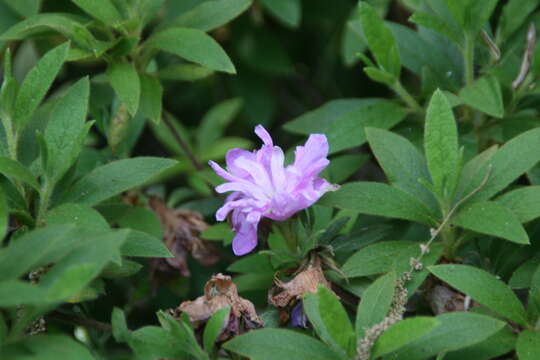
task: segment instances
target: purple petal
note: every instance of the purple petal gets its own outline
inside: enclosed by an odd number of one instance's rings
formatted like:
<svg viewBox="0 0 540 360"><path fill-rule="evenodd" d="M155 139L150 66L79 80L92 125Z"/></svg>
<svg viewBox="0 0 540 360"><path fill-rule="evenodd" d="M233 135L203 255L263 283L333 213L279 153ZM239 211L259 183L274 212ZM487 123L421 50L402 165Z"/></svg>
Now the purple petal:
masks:
<svg viewBox="0 0 540 360"><path fill-rule="evenodd" d="M321 134L312 134L308 139L305 146L297 146L295 153L295 159L293 167L301 174L305 177L317 176L330 162L325 158L327 157L329 148L326 136Z"/></svg>
<svg viewBox="0 0 540 360"><path fill-rule="evenodd" d="M273 142L271 137L267 130L261 125L257 125L255 128L255 132L260 139L262 140L265 145L268 145L273 146Z"/></svg>
<svg viewBox="0 0 540 360"><path fill-rule="evenodd" d="M239 221L239 223L235 224L236 235L235 236L232 243L233 251L235 255L240 256L244 255L252 251L256 247L257 243L257 235L258 221L254 222L250 222L246 219L244 214L237 216L233 217L233 221Z"/></svg>
<svg viewBox="0 0 540 360"><path fill-rule="evenodd" d="M255 160L255 153L251 152L239 148L235 148L228 151L226 155L226 162L228 170L233 174L244 179L249 177L249 173L235 165L235 162L240 158L244 158L252 160Z"/></svg>

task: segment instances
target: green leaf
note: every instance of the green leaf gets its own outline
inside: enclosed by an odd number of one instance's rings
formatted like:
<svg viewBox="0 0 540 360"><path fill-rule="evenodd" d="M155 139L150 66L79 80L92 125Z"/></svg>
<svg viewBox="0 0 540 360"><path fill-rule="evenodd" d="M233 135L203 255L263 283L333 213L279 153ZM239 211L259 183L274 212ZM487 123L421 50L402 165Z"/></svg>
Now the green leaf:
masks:
<svg viewBox="0 0 540 360"><path fill-rule="evenodd" d="M503 316L519 324L523 325L527 325L527 315L521 302L507 285L490 274L483 270L465 265L438 265L429 267L429 271L437 277L458 290L470 296L476 301Z"/></svg>
<svg viewBox="0 0 540 360"><path fill-rule="evenodd" d="M162 114L162 105L163 89L161 84L157 78L153 76L145 74L141 74L140 77L141 92L140 103L140 110L146 117L150 119L156 123L160 122Z"/></svg>
<svg viewBox="0 0 540 360"><path fill-rule="evenodd" d="M498 151L498 145L494 145L474 157L465 164L461 172L456 194L456 199L461 199L477 189L485 180L488 171L488 167L491 162L493 155ZM491 175L490 171L489 175Z"/></svg>
<svg viewBox="0 0 540 360"><path fill-rule="evenodd" d="M70 87L65 96L58 101L51 112L51 117L48 123L45 132L44 137L48 150L48 165L47 174L55 181L60 179L76 160L82 148L91 123L85 123L88 109L89 93L89 82L87 76Z"/></svg>
<svg viewBox="0 0 540 360"><path fill-rule="evenodd" d="M540 254L536 255L519 266L514 272L511 277L509 281L509 286L513 289L526 289L531 287L531 283L534 275L536 271L540 268Z"/></svg>
<svg viewBox="0 0 540 360"><path fill-rule="evenodd" d="M230 309L229 305L220 309L213 314L208 321L205 326L203 336L203 342L205 351L209 354L212 354L214 350L216 341L221 333L228 323L229 319Z"/></svg>
<svg viewBox="0 0 540 360"><path fill-rule="evenodd" d="M15 241L11 242L8 247L0 249L0 281L17 278L25 273L38 267L44 265L54 262L54 259L64 254L77 239L72 239L73 233L71 232L74 228L71 226L51 226L44 228L29 232L21 236Z"/></svg>
<svg viewBox="0 0 540 360"><path fill-rule="evenodd" d="M47 292L45 299L49 302L56 302L69 300L75 302L84 300L82 292L91 281L96 278L110 261L121 262L120 249L126 238L129 231L127 229L95 233L90 232L86 235L81 235L84 241L84 245L77 248L66 256L51 268L40 280L40 287L43 287Z"/></svg>
<svg viewBox="0 0 540 360"><path fill-rule="evenodd" d="M0 281L0 292L2 293L2 297L0 297L0 307L10 307L24 305L35 305L42 304L46 302L45 298L46 294L43 290L36 286L29 283L18 280L10 280L6 281Z"/></svg>
<svg viewBox="0 0 540 360"><path fill-rule="evenodd" d="M174 257L164 243L159 239L151 235L141 231L131 230L128 235L126 240L121 249L122 256L145 257L166 258L170 258Z"/></svg>
<svg viewBox="0 0 540 360"><path fill-rule="evenodd" d="M369 48L377 61L378 65L387 72L393 75L395 79L399 79L401 63L397 46L394 36L374 8L364 1L359 4L360 14L360 19L365 37Z"/></svg>
<svg viewBox="0 0 540 360"><path fill-rule="evenodd" d="M504 322L488 316L467 312L452 312L435 317L439 322L438 326L425 336L402 348L393 353L389 358L394 359L421 360L430 358L442 352L451 351L471 346L484 340L501 330L505 326Z"/></svg>
<svg viewBox="0 0 540 360"><path fill-rule="evenodd" d="M370 66L366 67L364 67L363 70L370 79L376 82L379 82L388 86L392 86L395 81L395 77L387 71L378 69L378 68Z"/></svg>
<svg viewBox="0 0 540 360"><path fill-rule="evenodd" d="M3 190L1 188L0 191L0 245L1 245L7 233L9 225L9 209L6 197Z"/></svg>
<svg viewBox="0 0 540 360"><path fill-rule="evenodd" d="M522 26L527 18L538 6L538 0L510 0L503 6L502 14L499 19L497 31L497 38L501 38L503 41L507 41L512 34Z"/></svg>
<svg viewBox="0 0 540 360"><path fill-rule="evenodd" d="M356 337L358 341L365 336L365 330L380 322L386 317L391 306L395 291L397 278L395 272L389 272L389 273L380 277L369 286L362 295L356 314L356 322L355 326L356 330Z"/></svg>
<svg viewBox="0 0 540 360"><path fill-rule="evenodd" d="M338 352L351 355L355 353L355 338L354 331L345 310L335 295L328 289L324 286L320 285L316 294L310 293L306 293L304 297L303 306L305 312L318 335L322 340Z"/></svg>
<svg viewBox="0 0 540 360"><path fill-rule="evenodd" d="M201 122L197 131L197 138L198 152L202 153L208 151L208 147L212 145L222 137L225 129L239 113L243 104L243 100L240 98L235 98L226 100L214 106L206 113Z"/></svg>
<svg viewBox="0 0 540 360"><path fill-rule="evenodd" d="M87 13L96 19L108 25L114 24L119 22L123 19L114 4L109 0L72 0L74 3Z"/></svg>
<svg viewBox="0 0 540 360"><path fill-rule="evenodd" d="M102 270L101 276L108 279L114 279L124 277L129 277L134 275L140 271L144 267L140 263L126 259L122 259L121 265L114 263L110 263Z"/></svg>
<svg viewBox="0 0 540 360"><path fill-rule="evenodd" d="M286 25L290 27L295 28L299 26L301 18L302 12L302 7L301 0L261 0L262 5L268 12L279 20Z"/></svg>
<svg viewBox="0 0 540 360"><path fill-rule="evenodd" d="M177 161L162 158L148 157L139 157L115 161L108 164L98 167L75 183L65 195L63 202L75 202L92 206L122 192L143 184L159 174L175 165Z"/></svg>
<svg viewBox="0 0 540 360"><path fill-rule="evenodd" d="M465 104L466 104L493 117L502 118L504 114L504 108L501 89L499 82L494 76L486 76L477 80L471 84L465 87L460 91L459 96Z"/></svg>
<svg viewBox="0 0 540 360"><path fill-rule="evenodd" d="M195 337L188 315L184 313L179 321L169 314L161 311L157 313L158 319L161 324L169 333L175 337L177 342L181 344L183 349L192 355L195 359L208 359L207 354L203 351Z"/></svg>
<svg viewBox="0 0 540 360"><path fill-rule="evenodd" d="M228 23L241 14L251 6L253 0L217 0L213 1L202 2L191 10L184 13L171 23L175 26L198 29L207 32L211 31Z"/></svg>
<svg viewBox="0 0 540 360"><path fill-rule="evenodd" d="M409 19L409 21L434 31L444 36L455 43L459 45L462 41L462 36L458 30L451 26L445 21L441 18L436 15L420 11L416 11Z"/></svg>
<svg viewBox="0 0 540 360"><path fill-rule="evenodd" d="M54 360L59 358L59 356L66 359L87 360L95 360L95 358L87 347L80 342L75 340L69 336L60 334L41 334L32 336L25 337L21 344L25 348L25 355L19 359L24 360Z"/></svg>
<svg viewBox="0 0 540 360"><path fill-rule="evenodd" d="M540 332L528 330L523 330L520 334L517 341L516 348L516 352L518 356L519 360L533 360L537 359L540 352Z"/></svg>
<svg viewBox="0 0 540 360"><path fill-rule="evenodd" d="M48 225L57 225L74 224L81 228L100 230L105 230L110 228L107 222L99 212L88 206L80 204L69 203L65 203L49 211L43 221Z"/></svg>
<svg viewBox="0 0 540 360"><path fill-rule="evenodd" d="M141 83L137 72L133 64L125 62L111 62L107 69L107 76L112 86L120 99L127 107L129 113L134 117L139 107L139 102L141 94Z"/></svg>
<svg viewBox="0 0 540 360"><path fill-rule="evenodd" d="M64 43L51 50L44 55L32 70L27 74L22 83L17 96L15 104L15 122L17 131L21 132L45 96L61 68L67 56L70 44Z"/></svg>
<svg viewBox="0 0 540 360"><path fill-rule="evenodd" d="M382 333L382 335L377 338L372 350L372 356L375 358L391 353L421 338L432 331L435 328L441 324L436 318L419 316L400 321Z"/></svg>
<svg viewBox="0 0 540 360"><path fill-rule="evenodd" d="M383 241L366 246L361 249L348 258L341 269L347 277L353 277L366 276L393 271L397 273L402 273L410 269L410 257L418 257L420 253L419 243L406 241ZM423 258L423 262L427 264L429 256L434 256L436 261L440 249L436 246L432 246L430 254Z"/></svg>
<svg viewBox="0 0 540 360"><path fill-rule="evenodd" d="M111 317L112 332L115 340L119 342L126 342L130 335L130 332L128 328L125 314L123 310L117 307L114 307L112 312Z"/></svg>
<svg viewBox="0 0 540 360"><path fill-rule="evenodd" d="M39 190L39 185L36 179L30 170L29 170L17 161L10 158L1 156L0 159L0 173L8 178L19 181L21 181L33 187L34 189Z"/></svg>
<svg viewBox="0 0 540 360"><path fill-rule="evenodd" d="M289 330L281 329L263 329L252 331L234 338L223 345L228 350L250 358L254 360L281 360L285 359L306 360L315 360L344 359L344 357L336 353L329 347L309 336Z"/></svg>
<svg viewBox="0 0 540 360"><path fill-rule="evenodd" d="M203 79L208 77L215 72L205 67L193 64L185 64L179 64L170 66L160 70L157 72L157 76L161 79L169 80L182 81L195 81Z"/></svg>
<svg viewBox="0 0 540 360"><path fill-rule="evenodd" d="M410 194L418 198L424 203L432 208L438 208L433 196L419 180L422 179L429 182L431 179L426 165L426 161L424 157L413 144L403 137L388 131L372 128L366 128L366 135L371 148L380 165L384 171L389 183L393 186Z"/></svg>
<svg viewBox="0 0 540 360"><path fill-rule="evenodd" d="M432 97L429 105L427 111L424 136L424 145L429 171L431 175L435 191L441 198L445 199L453 194L459 174L460 155L458 148L458 137L456 124L451 107L445 95L438 89Z"/></svg>
<svg viewBox="0 0 540 360"><path fill-rule="evenodd" d="M171 358L186 359L190 357L183 345L184 345L183 341L179 341L175 336L168 331L160 327L152 326L147 326L133 332L127 342L137 355L141 358L155 359L158 358Z"/></svg>
<svg viewBox="0 0 540 360"><path fill-rule="evenodd" d="M381 99L340 99L331 101L316 109L306 113L284 125L285 130L294 133L308 135L315 133L323 133L327 136L330 147L330 154L361 145L366 141L364 127L372 127L386 129L392 128L406 117L406 110L397 104Z"/></svg>
<svg viewBox="0 0 540 360"><path fill-rule="evenodd" d="M454 19L463 30L473 35L475 35L486 24L497 4L498 0L486 0L482 1L472 0L444 0Z"/></svg>
<svg viewBox="0 0 540 360"><path fill-rule="evenodd" d="M540 186L528 186L513 190L508 192L496 198L495 201L512 211L516 216L520 222L525 223L533 220L540 216Z"/></svg>
<svg viewBox="0 0 540 360"><path fill-rule="evenodd" d="M419 222L432 226L436 223L436 215L432 214L425 204L413 196L401 190L382 183L368 182L353 182L343 185L337 192L328 193L323 198L319 204L344 209L357 211L364 214L376 215L394 218L397 218Z"/></svg>
<svg viewBox="0 0 540 360"><path fill-rule="evenodd" d="M321 177L326 178L329 182L338 184L344 182L348 179L354 174L369 160L369 156L366 154L345 154L338 156L332 157L330 163L326 169L321 173Z"/></svg>
<svg viewBox="0 0 540 360"><path fill-rule="evenodd" d="M468 200L471 202L475 202L483 200L487 200L502 190L524 173L531 169L540 159L540 128L535 128L519 135L506 143L492 156L491 160L483 164L475 174L471 183L472 190L482 183L489 166L491 166L491 171L487 182L484 187Z"/></svg>
<svg viewBox="0 0 540 360"><path fill-rule="evenodd" d="M4 3L10 7L22 17L29 17L38 13L40 6L40 0L4 0Z"/></svg>
<svg viewBox="0 0 540 360"><path fill-rule="evenodd" d="M529 244L529 239L527 234L520 221L513 212L497 202L488 201L474 203L460 210L456 216L452 219L452 223L461 227L481 233L498 237L520 244Z"/></svg>
<svg viewBox="0 0 540 360"><path fill-rule="evenodd" d="M462 349L448 353L447 354L444 359L447 360L491 360L514 350L516 341L516 336L509 327L504 327L503 329L483 341Z"/></svg>
<svg viewBox="0 0 540 360"><path fill-rule="evenodd" d="M169 52L179 56L185 59L200 64L213 70L236 74L236 69L225 52L215 40L201 30L186 28L171 28L159 32L154 35L146 42L146 46Z"/></svg>

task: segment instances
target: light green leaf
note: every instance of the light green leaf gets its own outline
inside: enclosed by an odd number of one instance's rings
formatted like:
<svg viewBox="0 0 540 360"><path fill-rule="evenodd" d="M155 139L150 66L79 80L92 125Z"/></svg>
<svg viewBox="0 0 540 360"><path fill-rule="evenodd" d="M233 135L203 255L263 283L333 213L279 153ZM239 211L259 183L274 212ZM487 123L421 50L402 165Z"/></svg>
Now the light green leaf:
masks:
<svg viewBox="0 0 540 360"><path fill-rule="evenodd" d="M330 163L326 169L321 173L321 177L326 179L332 183L339 184L344 182L350 177L354 174L369 160L369 156L366 154L344 154L338 156L332 157Z"/></svg>
<svg viewBox="0 0 540 360"><path fill-rule="evenodd" d="M309 336L289 330L281 329L263 329L259 330L254 330L240 336L236 337L224 344L224 348L228 350L250 358L254 360L281 360L285 359L306 360L315 360L344 359L344 357L336 353L329 347Z"/></svg>
<svg viewBox="0 0 540 360"><path fill-rule="evenodd" d="M426 224L430 226L436 224L436 215L429 210L426 205L415 197L401 190L382 183L368 182L353 182L343 185L337 192L328 193L323 198L319 204L334 207L341 209L353 210L365 214L375 215L414 221Z"/></svg>
<svg viewBox="0 0 540 360"><path fill-rule="evenodd" d="M453 194L459 174L459 170L460 156L458 148L458 137L456 124L451 107L445 95L439 89L434 93L427 110L424 137L424 145L428 167L433 183L435 192L442 198L445 199Z"/></svg>
<svg viewBox="0 0 540 360"><path fill-rule="evenodd" d="M8 230L9 224L9 208L8 206L6 197L3 190L1 188L0 191L0 245L1 245Z"/></svg>
<svg viewBox="0 0 540 360"><path fill-rule="evenodd" d="M4 3L10 7L22 17L29 17L37 14L39 11L41 1L37 0L4 0Z"/></svg>
<svg viewBox="0 0 540 360"><path fill-rule="evenodd" d="M496 198L495 201L512 211L516 215L520 222L525 223L533 220L540 216L540 186L527 186L506 193Z"/></svg>
<svg viewBox="0 0 540 360"><path fill-rule="evenodd" d="M114 307L112 312L111 317L112 332L115 340L119 342L125 342L129 337L130 333L128 328L125 314L123 310L117 307Z"/></svg>
<svg viewBox="0 0 540 360"><path fill-rule="evenodd" d="M493 156L498 151L498 146L494 145L475 156L464 165L460 175L459 182L456 194L456 199L461 199L477 189L485 180L489 165ZM489 175L491 175L490 171Z"/></svg>
<svg viewBox="0 0 540 360"><path fill-rule="evenodd" d="M540 332L536 331L528 330L523 330L518 337L516 348L516 352L518 356L519 360L533 360L537 359L540 353Z"/></svg>
<svg viewBox="0 0 540 360"><path fill-rule="evenodd" d="M474 203L460 210L456 216L452 219L452 223L461 227L481 233L498 237L520 244L529 244L529 239L527 234L516 215L511 210L496 202L488 201Z"/></svg>
<svg viewBox="0 0 540 360"><path fill-rule="evenodd" d="M418 257L420 253L419 243L406 241L383 241L366 246L361 249L348 258L341 269L347 277L352 277L366 276L394 271L398 274L410 270L410 257ZM441 246L432 245L430 253L424 257L422 262L425 264L437 262L436 261L440 255Z"/></svg>
<svg viewBox="0 0 540 360"><path fill-rule="evenodd" d="M131 116L135 116L138 110L141 93L141 83L137 72L133 64L125 62L111 62L107 69L107 76L112 86L120 99L126 106Z"/></svg>
<svg viewBox="0 0 540 360"><path fill-rule="evenodd" d="M502 14L499 19L497 31L497 38L501 38L502 42L508 40L511 35L522 26L529 15L537 8L539 4L538 0L510 0L503 6Z"/></svg>
<svg viewBox="0 0 540 360"><path fill-rule="evenodd" d="M203 79L208 77L214 73L214 71L209 69L208 68L193 64L189 64L179 64L170 66L160 70L157 72L157 76L161 79L169 80L182 81L195 81Z"/></svg>
<svg viewBox="0 0 540 360"><path fill-rule="evenodd" d="M44 135L48 150L48 166L47 173L55 181L61 178L76 160L82 148L91 123L85 123L88 109L89 93L89 82L87 76L70 87L66 95L59 100L54 107Z"/></svg>
<svg viewBox="0 0 540 360"><path fill-rule="evenodd" d="M374 128L366 128L366 135L371 148L380 165L384 171L389 183L393 186L410 194L418 198L424 203L432 208L437 208L436 202L433 196L419 180L422 179L429 182L431 179L426 165L426 161L424 157L413 144L403 137L388 131Z"/></svg>
<svg viewBox="0 0 540 360"><path fill-rule="evenodd" d="M241 109L243 102L241 98L234 98L222 102L214 106L206 113L201 122L197 131L197 139L198 151L201 153L207 151L208 147L215 143L222 136L225 129L232 121Z"/></svg>
<svg viewBox="0 0 540 360"><path fill-rule="evenodd" d="M368 127L387 129L391 128L403 120L406 115L406 110L397 104L381 99L341 99L331 101L316 109L306 113L284 125L285 130L294 133L308 135L315 133L325 133L328 139L331 153L362 145L366 140L364 129Z"/></svg>
<svg viewBox="0 0 540 360"><path fill-rule="evenodd" d="M464 103L491 116L499 118L503 117L504 113L504 108L501 89L499 82L494 76L484 76L464 88L460 91L459 96Z"/></svg>
<svg viewBox="0 0 540 360"><path fill-rule="evenodd" d="M45 297L46 293L40 288L27 282L25 282L18 280L9 280L7 281L0 281L0 292L2 293L2 297L0 297L0 307L10 307L24 305L36 305L46 303Z"/></svg>
<svg viewBox="0 0 540 360"><path fill-rule="evenodd" d="M127 340L129 345L138 356L138 357L151 359L162 358L167 358L186 359L190 357L185 348L182 339L178 339L168 331L161 327L151 326L147 326L134 331Z"/></svg>
<svg viewBox="0 0 540 360"><path fill-rule="evenodd" d="M288 26L294 28L298 27L300 23L302 12L302 5L301 0L261 0L263 7L271 14L283 23Z"/></svg>
<svg viewBox="0 0 540 360"><path fill-rule="evenodd" d="M159 123L161 119L162 113L162 103L163 89L161 84L157 78L153 76L145 74L141 74L140 77L141 92L140 103L140 109L143 114L148 118L157 123Z"/></svg>
<svg viewBox="0 0 540 360"><path fill-rule="evenodd" d="M51 50L44 55L32 70L27 74L22 83L17 96L15 104L15 118L16 130L21 132L45 96L61 68L67 56L70 44L64 43Z"/></svg>
<svg viewBox="0 0 540 360"><path fill-rule="evenodd" d="M88 206L80 204L69 203L65 203L49 211L43 221L48 225L61 225L74 224L81 228L84 228L98 230L105 230L110 228L107 222L99 212Z"/></svg>
<svg viewBox="0 0 540 360"><path fill-rule="evenodd" d="M365 336L365 330L382 321L387 315L393 300L396 286L396 272L389 272L389 273L380 277L369 286L362 295L356 314L356 337L358 341Z"/></svg>
<svg viewBox="0 0 540 360"><path fill-rule="evenodd" d="M387 72L393 75L395 79L399 78L401 65L400 58L396 42L392 33L377 13L375 9L366 2L359 3L360 15L360 20L362 24L363 32L369 48L377 61L378 65Z"/></svg>
<svg viewBox="0 0 540 360"><path fill-rule="evenodd" d="M490 360L508 353L513 350L514 350L517 336L512 331L509 327L504 327L503 329L486 339L480 342L465 348L445 354L444 360Z"/></svg>
<svg viewBox="0 0 540 360"><path fill-rule="evenodd" d="M476 35L479 30L486 24L497 4L498 0L485 0L481 1L473 0L444 0L454 19L461 28L472 35Z"/></svg>
<svg viewBox="0 0 540 360"><path fill-rule="evenodd" d="M492 275L481 269L465 265L438 265L429 267L429 271L437 277L458 290L470 296L476 301L503 316L519 324L523 325L527 325L527 315L522 303L507 285Z"/></svg>
<svg viewBox="0 0 540 360"><path fill-rule="evenodd" d="M185 59L199 64L214 70L235 74L236 70L226 53L214 39L202 31L188 28L171 28L159 32L154 35L146 42L146 46L169 52L179 56Z"/></svg>
<svg viewBox="0 0 540 360"><path fill-rule="evenodd" d="M8 178L16 180L21 181L33 187L34 189L39 190L39 185L36 179L29 169L28 169L18 162L10 158L1 156L0 159L0 173Z"/></svg>
<svg viewBox="0 0 540 360"><path fill-rule="evenodd" d="M208 321L205 326L203 334L203 342L205 351L209 354L212 354L214 350L216 341L223 330L228 324L230 311L230 307L227 306L220 309L213 314Z"/></svg>
<svg viewBox="0 0 540 360"><path fill-rule="evenodd" d="M84 344L76 340L69 336L61 334L41 334L37 335L25 337L21 344L23 346L27 355L18 359L23 360L54 360L59 358L79 360L95 360L95 358Z"/></svg>
<svg viewBox="0 0 540 360"><path fill-rule="evenodd" d="M435 328L441 324L436 318L419 316L400 321L385 331L381 336L377 338L372 350L372 356L375 358L391 353L421 338L425 335L429 333Z"/></svg>
<svg viewBox="0 0 540 360"><path fill-rule="evenodd" d="M411 22L432 30L444 36L455 43L459 45L462 41L462 36L459 30L450 25L445 21L441 18L434 14L429 13L421 11L416 11L409 19L410 23Z"/></svg>
<svg viewBox="0 0 540 360"><path fill-rule="evenodd" d="M352 355L355 350L355 337L353 328L346 312L334 293L333 293L324 286L320 285L316 294L310 293L306 293L304 297L303 306L305 312L318 335L322 340L337 351L346 354Z"/></svg>
<svg viewBox="0 0 540 360"><path fill-rule="evenodd" d="M7 247L0 249L0 281L18 278L26 272L30 271L40 266L54 262L55 259L62 256L74 246L78 239L72 239L74 226L51 226L26 233L13 242Z"/></svg>
<svg viewBox="0 0 540 360"><path fill-rule="evenodd" d="M151 235L141 231L131 230L128 235L126 240L121 249L122 256L144 257L167 258L174 257L169 250L161 240Z"/></svg>
<svg viewBox="0 0 540 360"><path fill-rule="evenodd" d="M105 165L98 167L75 183L66 194L62 202L75 202L92 206L122 192L143 184L164 171L176 165L176 161L162 158L146 157L139 157L115 161Z"/></svg>
<svg viewBox="0 0 540 360"><path fill-rule="evenodd" d="M396 359L419 360L428 359L442 352L455 350L467 347L483 341L499 331L505 326L505 322L493 318L488 316L467 312L452 312L435 317L439 322L438 326L425 336L404 347L387 357L389 359Z"/></svg>
<svg viewBox="0 0 540 360"><path fill-rule="evenodd" d="M87 13L96 19L101 21L105 24L109 25L114 24L121 21L122 17L113 3L109 0L72 0L74 3Z"/></svg>
<svg viewBox="0 0 540 360"><path fill-rule="evenodd" d="M207 32L211 31L228 23L241 14L251 6L253 0L216 0L203 2L191 10L184 13L171 23L175 26L198 29Z"/></svg>

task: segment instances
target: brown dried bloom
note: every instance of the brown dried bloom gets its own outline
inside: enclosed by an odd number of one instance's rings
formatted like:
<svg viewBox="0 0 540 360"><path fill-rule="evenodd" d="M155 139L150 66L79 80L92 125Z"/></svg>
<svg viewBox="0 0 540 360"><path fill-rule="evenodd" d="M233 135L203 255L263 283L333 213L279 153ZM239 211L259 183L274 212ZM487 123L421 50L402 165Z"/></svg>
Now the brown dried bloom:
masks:
<svg viewBox="0 0 540 360"><path fill-rule="evenodd" d="M248 300L241 298L238 294L236 285L232 282L231 277L221 274L216 274L206 284L204 290L204 295L199 297L193 301L186 301L180 304L180 306L171 311L172 315L178 318L181 313L186 313L195 327L198 328L208 320L215 312L224 307L230 306L231 310L230 316L225 331L228 335L228 337L242 333L248 330L262 327L263 322L258 316L252 303Z"/></svg>
<svg viewBox="0 0 540 360"><path fill-rule="evenodd" d="M331 290L331 285L326 279L321 268L321 263L319 258L315 256L305 269L301 270L293 279L287 282L283 282L279 279L275 279L273 287L269 290L268 297L268 302L273 305L281 308L286 307L299 300L301 300L306 293L317 293L317 289L319 285L323 285Z"/></svg>
<svg viewBox="0 0 540 360"><path fill-rule="evenodd" d="M149 201L149 205L158 216L161 222L164 234L164 242L174 256L173 258L160 259L156 259L153 264L153 271L163 271L161 272L178 271L185 277L189 277L191 274L187 264L187 256L189 252L195 259L203 265L208 266L215 264L219 259L219 254L216 248L209 242L200 238L200 233L209 227L203 219L202 215L197 212L185 209L172 209L167 207L163 201L156 197L151 197Z"/></svg>

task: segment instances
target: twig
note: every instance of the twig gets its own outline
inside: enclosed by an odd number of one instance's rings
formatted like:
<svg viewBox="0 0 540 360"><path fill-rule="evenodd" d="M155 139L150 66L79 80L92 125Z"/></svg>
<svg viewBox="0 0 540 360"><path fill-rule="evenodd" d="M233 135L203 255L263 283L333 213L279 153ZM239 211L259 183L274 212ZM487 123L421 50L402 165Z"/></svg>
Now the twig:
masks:
<svg viewBox="0 0 540 360"><path fill-rule="evenodd" d="M197 171L200 171L204 169L202 165L197 159L188 145L182 138L173 124L167 114L163 114L163 120L165 124L169 129L171 133L189 160Z"/></svg>
<svg viewBox="0 0 540 360"><path fill-rule="evenodd" d="M106 323L101 322L96 320L90 319L75 315L70 315L64 314L56 311L46 316L48 320L54 321L67 324L75 325L79 325L93 328L99 331L104 332L112 332L112 326Z"/></svg>

